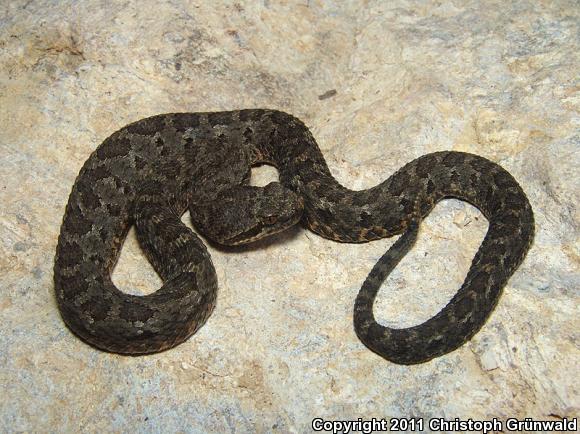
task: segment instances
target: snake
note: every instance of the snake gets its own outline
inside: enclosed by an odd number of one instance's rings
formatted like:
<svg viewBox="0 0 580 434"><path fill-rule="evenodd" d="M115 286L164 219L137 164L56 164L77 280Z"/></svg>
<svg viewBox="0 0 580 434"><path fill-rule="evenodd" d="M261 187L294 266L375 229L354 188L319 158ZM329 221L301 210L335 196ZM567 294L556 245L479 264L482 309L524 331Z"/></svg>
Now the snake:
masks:
<svg viewBox="0 0 580 434"><path fill-rule="evenodd" d="M215 268L203 240L180 220L188 209L196 232L209 241L222 245L244 245L283 231L298 224L327 239L347 243L361 243L401 235L373 267L356 298L353 317L355 334L367 348L391 362L408 365L423 363L459 348L478 332L496 306L505 285L527 254L535 234L532 207L518 182L501 166L481 156L457 151L441 151L423 155L403 166L380 184L366 190L348 190L333 177L311 131L299 118L281 111L263 108L216 112L167 113L141 119L114 132L99 145L83 165L69 195L57 244L54 266L54 285L57 306L66 326L83 341L103 351L127 355L144 355L167 350L187 340L206 322L216 304L218 286ZM489 222L487 233L475 255L462 286L442 310L422 324L406 328L390 328L378 323L373 312L374 301L383 282L415 243L421 222L440 200L453 197L476 206ZM161 287L149 295L135 295L119 290L110 278L128 232L133 225L142 251L162 280ZM264 163L278 168L279 179L264 186L250 185L251 169Z"/></svg>

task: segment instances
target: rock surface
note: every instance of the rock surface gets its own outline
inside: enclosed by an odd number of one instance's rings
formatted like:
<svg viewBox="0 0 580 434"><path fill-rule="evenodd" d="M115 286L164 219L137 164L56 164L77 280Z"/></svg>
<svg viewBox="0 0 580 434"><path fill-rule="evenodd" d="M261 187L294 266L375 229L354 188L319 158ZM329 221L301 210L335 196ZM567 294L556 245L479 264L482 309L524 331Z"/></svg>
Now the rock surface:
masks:
<svg viewBox="0 0 580 434"><path fill-rule="evenodd" d="M310 432L312 418L339 419L410 417L480 419L519 417L550 418L577 416L580 408L578 331L580 160L579 11L577 1L340 1L153 1L129 2L25 0L0 4L0 316L0 427L1 431L180 432ZM336 178L356 190L375 185L411 159L436 150L452 149L478 153L501 164L513 174L527 193L535 212L538 233L528 257L509 283L491 319L468 345L422 366L395 366L370 352L357 340L352 327L352 309L356 294L371 267L394 240L358 245L335 244L299 228L245 250L227 251L210 248L220 283L219 304L209 321L189 342L163 354L133 358L102 353L82 343L65 328L55 305L52 278L54 251L66 200L83 161L105 137L131 121L161 112L221 110L265 106L294 113L310 126ZM437 312L459 288L488 223L475 208L457 201L444 201L423 223L418 244L384 285L374 311L383 323L401 327L417 324ZM113 277L124 290L153 291L160 282L130 236Z"/></svg>

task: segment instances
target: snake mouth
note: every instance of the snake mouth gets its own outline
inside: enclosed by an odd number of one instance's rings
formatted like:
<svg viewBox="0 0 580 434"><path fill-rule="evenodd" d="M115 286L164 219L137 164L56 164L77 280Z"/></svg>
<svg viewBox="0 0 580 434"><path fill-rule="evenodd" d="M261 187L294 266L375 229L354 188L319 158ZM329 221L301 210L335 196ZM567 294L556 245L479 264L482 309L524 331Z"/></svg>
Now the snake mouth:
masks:
<svg viewBox="0 0 580 434"><path fill-rule="evenodd" d="M243 245L255 242L281 232L293 226L299 222L302 216L302 213L296 213L283 220L278 219L275 224L258 223L250 229L228 239L223 241L223 244L231 246Z"/></svg>

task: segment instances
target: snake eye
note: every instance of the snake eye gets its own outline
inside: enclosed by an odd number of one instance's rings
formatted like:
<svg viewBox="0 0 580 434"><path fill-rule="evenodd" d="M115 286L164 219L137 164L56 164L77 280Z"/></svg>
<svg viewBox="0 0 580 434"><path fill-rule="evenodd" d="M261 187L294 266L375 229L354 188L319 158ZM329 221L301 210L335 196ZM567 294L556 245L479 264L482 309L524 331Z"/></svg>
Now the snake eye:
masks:
<svg viewBox="0 0 580 434"><path fill-rule="evenodd" d="M269 215L271 216L266 216L264 220L266 224L271 225L272 225L277 222L277 216L273 215Z"/></svg>

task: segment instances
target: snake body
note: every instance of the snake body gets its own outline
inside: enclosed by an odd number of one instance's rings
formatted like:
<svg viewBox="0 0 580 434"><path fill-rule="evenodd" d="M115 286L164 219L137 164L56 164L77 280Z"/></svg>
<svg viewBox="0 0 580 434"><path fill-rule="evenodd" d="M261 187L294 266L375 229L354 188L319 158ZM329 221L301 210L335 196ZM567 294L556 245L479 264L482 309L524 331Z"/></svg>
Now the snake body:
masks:
<svg viewBox="0 0 580 434"><path fill-rule="evenodd" d="M101 349L122 354L148 354L168 349L186 340L207 320L215 305L217 289L216 273L204 244L179 218L188 208L195 227L210 240L223 244L244 244L286 229L300 221L309 229L326 238L341 242L357 243L403 234L371 271L356 299L354 315L355 332L366 346L389 361L405 364L424 362L458 348L480 329L497 303L503 287L524 258L533 240L534 222L531 206L516 180L499 165L476 155L458 152L435 152L411 161L378 186L357 192L341 186L332 176L312 134L300 120L281 111L254 109L225 112L163 114L137 121L112 134L88 158L74 184L66 209L57 246L54 271L56 298L60 313L68 327L86 342ZM415 242L420 222L442 198L455 197L477 206L489 221L489 229L456 296L436 315L421 325L404 329L391 329L378 324L373 315L373 301L383 281ZM141 247L164 283L153 295L137 296L118 291L110 279L127 231L134 224ZM250 167L266 162L279 170L279 181L262 187L248 186Z"/></svg>

